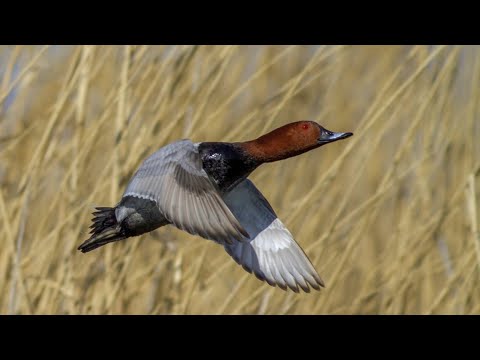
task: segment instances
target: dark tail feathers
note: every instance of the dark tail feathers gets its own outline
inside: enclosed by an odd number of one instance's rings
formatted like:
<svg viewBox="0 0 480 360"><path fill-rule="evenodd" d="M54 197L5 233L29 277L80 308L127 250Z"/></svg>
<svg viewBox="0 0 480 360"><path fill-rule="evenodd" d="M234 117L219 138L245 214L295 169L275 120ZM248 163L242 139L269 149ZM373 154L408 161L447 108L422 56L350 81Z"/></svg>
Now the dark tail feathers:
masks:
<svg viewBox="0 0 480 360"><path fill-rule="evenodd" d="M90 227L92 236L77 248L84 253L91 251L108 243L121 240L126 238L125 234L121 226L117 221L115 215L115 209L107 207L96 207L98 211L91 213L95 216L92 220L93 223Z"/></svg>

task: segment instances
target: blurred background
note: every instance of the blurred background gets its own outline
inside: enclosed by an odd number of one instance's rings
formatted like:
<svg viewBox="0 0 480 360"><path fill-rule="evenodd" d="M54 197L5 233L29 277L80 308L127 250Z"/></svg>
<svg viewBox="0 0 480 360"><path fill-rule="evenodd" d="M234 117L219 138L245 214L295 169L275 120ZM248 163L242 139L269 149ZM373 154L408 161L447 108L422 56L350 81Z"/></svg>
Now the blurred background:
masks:
<svg viewBox="0 0 480 360"><path fill-rule="evenodd" d="M0 51L0 313L7 314L468 314L480 312L480 241L479 237L480 169L480 121L479 116L480 48L469 46L1 46ZM108 245L85 255L75 249L87 238L94 206L114 206L143 158L168 143L184 137L197 141L247 141L286 123L300 120L314 120L333 131L353 131L354 137L281 162L263 165L251 177L312 261L327 287L320 292L297 294L270 287L244 271L217 245L168 226L140 237Z"/></svg>

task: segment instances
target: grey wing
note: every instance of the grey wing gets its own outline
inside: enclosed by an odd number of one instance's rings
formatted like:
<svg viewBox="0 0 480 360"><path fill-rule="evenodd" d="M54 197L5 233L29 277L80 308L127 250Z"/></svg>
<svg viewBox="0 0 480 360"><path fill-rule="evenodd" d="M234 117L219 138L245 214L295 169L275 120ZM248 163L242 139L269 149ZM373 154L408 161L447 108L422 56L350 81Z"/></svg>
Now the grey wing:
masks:
<svg viewBox="0 0 480 360"><path fill-rule="evenodd" d="M232 243L236 241L243 241L248 234L228 208L215 185L204 170L196 145L189 140L182 140L163 147L144 161L129 183L123 196L133 196L154 200L167 220L178 228L191 234L200 236L221 243Z"/></svg>
<svg viewBox="0 0 480 360"><path fill-rule="evenodd" d="M277 285L283 289L289 288L298 293L298 285L306 292L310 292L309 285L318 291L324 284L308 258L289 231L279 219L268 202L251 181L247 179L240 183L230 192L223 197L225 201L236 217L250 235L250 239L246 242L223 245L228 254L248 272L252 272L260 279L273 286Z"/></svg>

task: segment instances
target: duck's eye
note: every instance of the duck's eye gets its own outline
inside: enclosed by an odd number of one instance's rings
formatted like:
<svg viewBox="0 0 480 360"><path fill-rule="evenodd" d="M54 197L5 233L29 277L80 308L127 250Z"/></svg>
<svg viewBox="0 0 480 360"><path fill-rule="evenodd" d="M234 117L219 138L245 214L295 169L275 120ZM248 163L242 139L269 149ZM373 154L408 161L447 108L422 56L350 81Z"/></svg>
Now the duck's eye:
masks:
<svg viewBox="0 0 480 360"><path fill-rule="evenodd" d="M307 130L309 127L309 125L307 124L303 124L302 127L303 130Z"/></svg>

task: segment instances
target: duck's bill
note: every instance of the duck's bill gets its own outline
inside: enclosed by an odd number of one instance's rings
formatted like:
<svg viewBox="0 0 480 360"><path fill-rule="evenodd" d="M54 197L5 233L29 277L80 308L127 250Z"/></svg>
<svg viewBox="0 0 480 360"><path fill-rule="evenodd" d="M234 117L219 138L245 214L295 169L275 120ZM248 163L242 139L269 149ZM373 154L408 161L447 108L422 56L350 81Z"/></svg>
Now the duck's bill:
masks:
<svg viewBox="0 0 480 360"><path fill-rule="evenodd" d="M322 133L318 141L319 144L324 144L329 143L347 138L353 135L353 133L349 132L344 133L340 132L333 132L323 128Z"/></svg>

